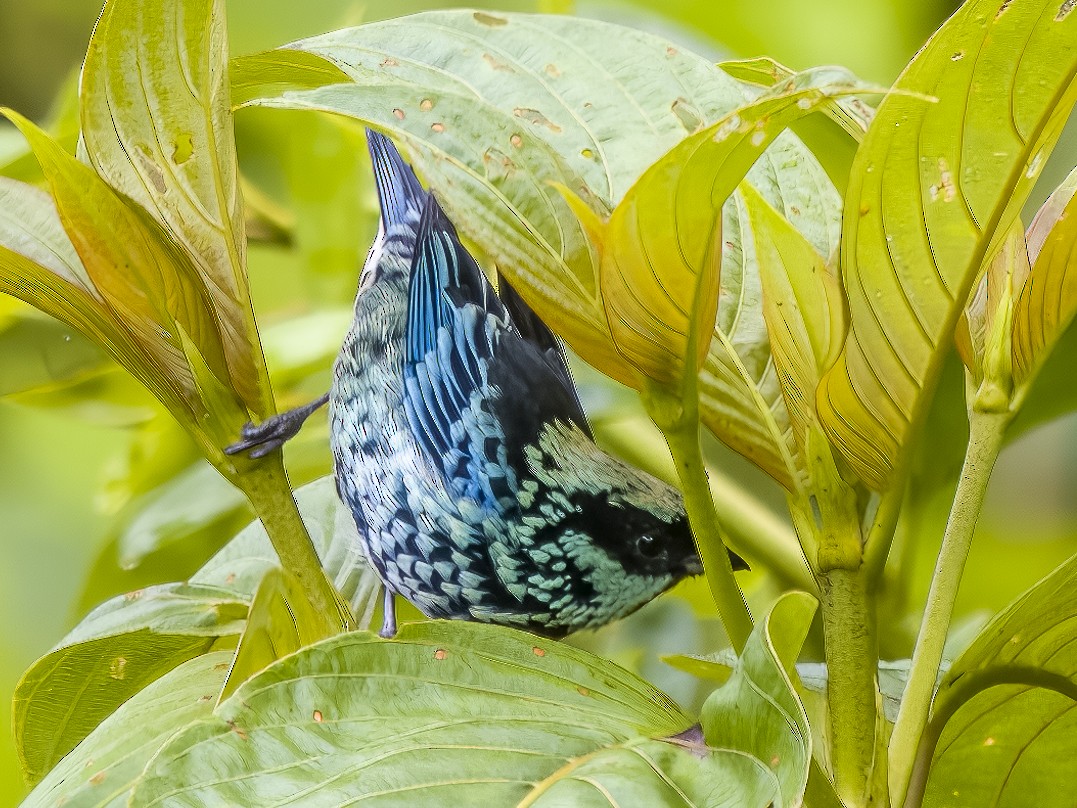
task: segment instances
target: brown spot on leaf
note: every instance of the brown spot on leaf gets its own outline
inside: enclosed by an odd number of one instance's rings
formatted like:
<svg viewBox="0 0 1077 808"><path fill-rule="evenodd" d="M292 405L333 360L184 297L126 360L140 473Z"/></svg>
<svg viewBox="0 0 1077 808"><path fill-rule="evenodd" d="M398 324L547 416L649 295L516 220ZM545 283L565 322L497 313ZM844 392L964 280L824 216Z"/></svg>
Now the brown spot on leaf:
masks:
<svg viewBox="0 0 1077 808"><path fill-rule="evenodd" d="M1058 11L1053 21L1059 22L1063 21L1077 6L1077 0L1065 0L1060 6Z"/></svg>
<svg viewBox="0 0 1077 808"><path fill-rule="evenodd" d="M993 737L986 737L983 743L984 746L991 746L995 745L996 741Z"/></svg>
<svg viewBox="0 0 1077 808"><path fill-rule="evenodd" d="M521 148L523 143L522 137L518 134L513 134L510 138L510 143L516 148Z"/></svg>
<svg viewBox="0 0 1077 808"><path fill-rule="evenodd" d="M862 204L859 210L859 215L862 217L867 215L871 210L870 206L866 204Z"/></svg>
<svg viewBox="0 0 1077 808"><path fill-rule="evenodd" d="M138 600L144 595L144 590L139 589L128 593L124 595L124 599L129 602Z"/></svg>
<svg viewBox="0 0 1077 808"><path fill-rule="evenodd" d="M432 110L434 106L434 102L430 98L425 98L421 100L419 107L421 111L427 112Z"/></svg>
<svg viewBox="0 0 1077 808"><path fill-rule="evenodd" d="M236 578L236 573L229 573L225 580L229 584L235 583Z"/></svg>
<svg viewBox="0 0 1077 808"><path fill-rule="evenodd" d="M998 10L995 15L995 20L999 19L1012 3L1012 0L1003 0Z"/></svg>
<svg viewBox="0 0 1077 808"><path fill-rule="evenodd" d="M493 27L501 27L508 24L508 20L497 16L478 11L473 13L473 17L478 23Z"/></svg>
<svg viewBox="0 0 1077 808"><path fill-rule="evenodd" d="M439 661L444 660L447 656L447 652L443 649L437 649L434 654L434 658Z"/></svg>
<svg viewBox="0 0 1077 808"><path fill-rule="evenodd" d="M550 64L546 64L544 69L547 74L552 77L557 78L561 76L561 72L557 66L552 63L548 63Z"/></svg>
<svg viewBox="0 0 1077 808"><path fill-rule="evenodd" d="M439 122L431 123L431 130L436 133L441 133L445 131L445 127L443 123Z"/></svg>
<svg viewBox="0 0 1077 808"><path fill-rule="evenodd" d="M512 159L498 149L491 147L486 150L483 155L483 161L486 168L487 177L491 179L496 178L509 176L516 171L517 166Z"/></svg>
<svg viewBox="0 0 1077 808"><path fill-rule="evenodd" d="M109 665L109 676L114 679L118 680L122 680L126 677L127 658L120 656L112 660Z"/></svg>
<svg viewBox="0 0 1077 808"><path fill-rule="evenodd" d="M965 55L965 53L962 49L953 53L950 57L952 61L960 61Z"/></svg>
<svg viewBox="0 0 1077 808"><path fill-rule="evenodd" d="M510 64L499 59L489 53L483 53L483 59L493 70L497 71L514 72L513 68Z"/></svg>
<svg viewBox="0 0 1077 808"><path fill-rule="evenodd" d="M578 686L577 691L580 695L586 697L590 695L589 689L583 686Z"/></svg>
<svg viewBox="0 0 1077 808"><path fill-rule="evenodd" d="M230 731L234 732L240 739L244 741L248 740L248 735L246 731L231 721L229 723Z"/></svg>
<svg viewBox="0 0 1077 808"><path fill-rule="evenodd" d="M386 57L379 65L384 68L399 66L399 62L395 59L391 57Z"/></svg>
<svg viewBox="0 0 1077 808"><path fill-rule="evenodd" d="M546 656L546 651L540 647L536 646L532 650L535 656L542 657Z"/></svg>
<svg viewBox="0 0 1077 808"><path fill-rule="evenodd" d="M320 710L313 710L313 720L317 723L321 723L323 720L323 715Z"/></svg>
<svg viewBox="0 0 1077 808"><path fill-rule="evenodd" d="M666 50L667 57L673 57L678 55L679 51L675 47L669 46Z"/></svg>
<svg viewBox="0 0 1077 808"><path fill-rule="evenodd" d="M514 108L514 115L535 125L544 126L554 133L558 133L562 132L562 127L547 118L547 117L537 110L529 108L518 108Z"/></svg>
<svg viewBox="0 0 1077 808"><path fill-rule="evenodd" d="M406 114L403 109L397 108L393 108L393 114L397 119L402 120L406 118Z"/></svg>
<svg viewBox="0 0 1077 808"><path fill-rule="evenodd" d="M89 778L89 782L93 785L98 785L105 780L106 773L102 770L103 771L99 771Z"/></svg>

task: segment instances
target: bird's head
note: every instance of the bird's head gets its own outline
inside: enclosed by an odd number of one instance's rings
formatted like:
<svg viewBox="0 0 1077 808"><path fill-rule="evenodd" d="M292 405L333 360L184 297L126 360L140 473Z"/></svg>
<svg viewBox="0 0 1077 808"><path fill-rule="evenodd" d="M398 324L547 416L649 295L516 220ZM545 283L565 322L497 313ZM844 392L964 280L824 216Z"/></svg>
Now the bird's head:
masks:
<svg viewBox="0 0 1077 808"><path fill-rule="evenodd" d="M521 502L543 518L531 546L534 562L543 568L538 578L557 583L552 590L565 592L563 609L558 610L556 597L550 604L567 630L601 625L628 615L687 576L702 574L703 568L687 522L680 494L670 486L601 450L575 427L559 424L547 430L528 456L535 480L524 482L524 492L534 491L534 502L525 494ZM739 557L731 557L735 569L747 568Z"/></svg>

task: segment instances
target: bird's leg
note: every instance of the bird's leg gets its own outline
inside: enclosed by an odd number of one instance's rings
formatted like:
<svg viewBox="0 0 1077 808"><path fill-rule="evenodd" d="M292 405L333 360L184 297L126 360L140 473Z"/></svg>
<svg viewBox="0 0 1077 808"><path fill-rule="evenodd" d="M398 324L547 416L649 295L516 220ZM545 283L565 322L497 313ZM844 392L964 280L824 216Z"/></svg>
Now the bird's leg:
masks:
<svg viewBox="0 0 1077 808"><path fill-rule="evenodd" d="M256 425L249 422L242 429L242 439L224 448L225 454L231 455L246 453L253 459L265 456L281 446L298 433L303 424L312 413L328 402L329 392L306 405L275 415Z"/></svg>
<svg viewBox="0 0 1077 808"><path fill-rule="evenodd" d="M394 637L397 631L397 627L395 609L395 600L393 591L386 585L383 591L383 625L378 635L387 639Z"/></svg>

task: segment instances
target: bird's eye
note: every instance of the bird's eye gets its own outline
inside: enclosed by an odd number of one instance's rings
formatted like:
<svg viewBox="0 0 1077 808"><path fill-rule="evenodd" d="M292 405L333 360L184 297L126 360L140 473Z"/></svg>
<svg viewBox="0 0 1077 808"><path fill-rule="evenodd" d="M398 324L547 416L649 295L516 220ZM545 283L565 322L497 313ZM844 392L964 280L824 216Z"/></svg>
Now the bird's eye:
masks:
<svg viewBox="0 0 1077 808"><path fill-rule="evenodd" d="M652 535L643 535L638 538L637 543L637 550L640 555L647 558L656 558L662 555L664 550L660 541Z"/></svg>

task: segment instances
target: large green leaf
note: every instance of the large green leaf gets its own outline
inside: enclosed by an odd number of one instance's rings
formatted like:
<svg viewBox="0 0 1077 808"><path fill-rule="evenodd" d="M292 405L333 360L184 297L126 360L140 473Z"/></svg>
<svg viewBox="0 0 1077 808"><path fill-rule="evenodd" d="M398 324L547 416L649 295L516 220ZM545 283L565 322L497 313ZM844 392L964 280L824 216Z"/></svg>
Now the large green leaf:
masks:
<svg viewBox="0 0 1077 808"><path fill-rule="evenodd" d="M804 707L794 689L795 674L793 670L816 609L816 600L805 593L793 592L782 596L757 626L732 670L729 680L709 697L703 708L702 725L708 745L742 750L753 757L766 761L779 787L779 795L774 804L783 808L800 805L807 784L812 752L812 738Z"/></svg>
<svg viewBox="0 0 1077 808"><path fill-rule="evenodd" d="M245 98L260 105L327 110L354 117L397 135L421 175L433 186L461 231L493 260L550 325L592 363L625 382L635 383L614 351L599 291L599 259L554 183L580 196L598 217L605 218L645 169L679 142L751 100L759 90L740 85L710 62L650 35L592 20L460 12L431 13L336 32L297 43L276 55L272 81L259 91L244 57L234 61L233 73L244 78ZM735 194L723 211L723 251L716 333L699 381L704 423L725 441L787 485L790 478L774 435L788 429L769 351L753 254L742 244L745 228ZM748 174L749 181L827 257L836 250L840 201L826 174L798 139L787 132L777 139ZM357 83L313 88L309 60L293 54L323 55ZM280 89L294 60L296 80L307 90Z"/></svg>
<svg viewBox="0 0 1077 808"><path fill-rule="evenodd" d="M223 1L219 0L186 0L182 3L109 0L100 16L81 76L81 133L89 162L110 185L152 213L193 260L197 279L188 279L187 286L204 289L214 313L228 370L219 377L229 380L251 412L262 418L273 411L265 367L260 352L246 278L242 199L239 190L230 100ZM200 347L204 347L190 327L181 321Z"/></svg>
<svg viewBox="0 0 1077 808"><path fill-rule="evenodd" d="M51 652L37 661L21 678L14 696L13 712L16 743L27 779L35 783L106 717L129 698L183 662L210 650L220 637L236 636L242 631L248 604L223 588L169 584L115 598L94 610Z"/></svg>
<svg viewBox="0 0 1077 808"><path fill-rule="evenodd" d="M862 479L876 490L889 487L923 421L958 319L978 271L1010 228L1058 137L1077 95L1073 79L1077 69L1077 16L1054 0L1000 4L994 0L969 0L928 42L894 85L896 90L937 97L935 104L897 92L884 100L856 157L846 200L842 242L842 265L853 326L842 356L820 391L819 408L830 437Z"/></svg>
<svg viewBox="0 0 1077 808"><path fill-rule="evenodd" d="M221 651L201 655L182 664L139 692L107 718L51 771L38 785L23 804L24 808L51 808L58 805L77 806L124 806L130 788L151 758L174 733L192 722L209 716L229 665L231 653Z"/></svg>
<svg viewBox="0 0 1077 808"><path fill-rule="evenodd" d="M252 679L216 709L213 719L197 722L175 737L157 755L132 794L135 804L199 803L230 804L300 797L313 804L365 799L390 804L437 805L463 800L469 804L618 805L704 804L715 807L768 805L775 795L775 782L764 764L739 752L707 748L689 735L668 742L653 739L680 734L692 721L662 694L611 663L559 643L500 627L451 622L409 625L391 642L360 632L332 638L283 659Z"/></svg>
<svg viewBox="0 0 1077 808"><path fill-rule="evenodd" d="M1073 640L1073 627L1077 621L1077 558L1073 558L1031 589L990 622L965 653L954 662L937 693L927 734L934 747L928 774L922 758L914 787L928 777L924 804L959 806L1069 806L1074 802L1071 784L1077 780L1077 644Z"/></svg>

